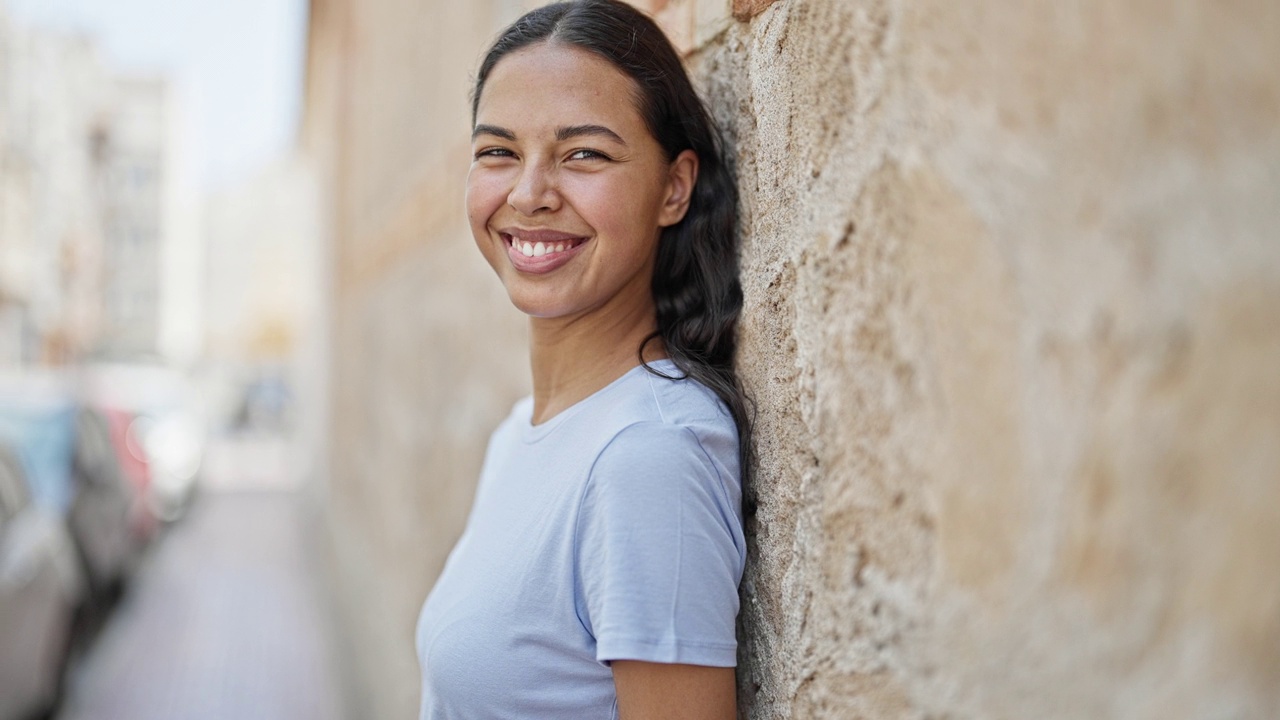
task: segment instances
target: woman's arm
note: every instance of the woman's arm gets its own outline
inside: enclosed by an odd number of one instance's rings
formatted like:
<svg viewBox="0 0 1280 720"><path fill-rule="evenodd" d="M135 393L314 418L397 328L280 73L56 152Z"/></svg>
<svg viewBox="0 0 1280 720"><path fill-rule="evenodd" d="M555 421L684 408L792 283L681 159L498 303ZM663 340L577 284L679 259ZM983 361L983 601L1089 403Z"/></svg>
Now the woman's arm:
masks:
<svg viewBox="0 0 1280 720"><path fill-rule="evenodd" d="M671 664L616 660L611 663L616 690L620 720L736 720L736 694L735 669L683 664Z"/></svg>

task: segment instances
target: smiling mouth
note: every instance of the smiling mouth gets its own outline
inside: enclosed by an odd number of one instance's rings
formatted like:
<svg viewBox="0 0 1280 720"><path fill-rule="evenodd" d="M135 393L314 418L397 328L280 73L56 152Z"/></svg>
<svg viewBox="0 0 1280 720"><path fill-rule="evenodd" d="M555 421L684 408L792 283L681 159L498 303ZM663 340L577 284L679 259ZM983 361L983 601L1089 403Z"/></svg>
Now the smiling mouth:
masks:
<svg viewBox="0 0 1280 720"><path fill-rule="evenodd" d="M501 236L506 244L515 251L527 257L540 257L568 251L586 242L588 238L568 238L551 241L535 240L523 240L510 234L502 233Z"/></svg>

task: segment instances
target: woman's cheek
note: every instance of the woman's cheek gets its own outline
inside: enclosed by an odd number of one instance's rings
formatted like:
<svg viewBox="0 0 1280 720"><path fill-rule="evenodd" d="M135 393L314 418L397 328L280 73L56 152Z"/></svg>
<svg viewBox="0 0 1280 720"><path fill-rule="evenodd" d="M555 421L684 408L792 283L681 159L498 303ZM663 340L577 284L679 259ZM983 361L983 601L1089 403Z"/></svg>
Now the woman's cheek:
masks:
<svg viewBox="0 0 1280 720"><path fill-rule="evenodd" d="M562 183L560 190L563 198L583 220L597 232L611 233L630 224L632 215L628 206L634 199L635 188L626 183L622 183L610 178L593 175L574 179Z"/></svg>
<svg viewBox="0 0 1280 720"><path fill-rule="evenodd" d="M487 263L497 272L500 268L498 254L489 229L490 222L501 203L500 199L496 204L491 184L484 183L473 171L468 177L465 195L465 207L474 242Z"/></svg>
<svg viewBox="0 0 1280 720"><path fill-rule="evenodd" d="M590 193L579 197L581 204L588 205L590 209L578 207L584 215L591 215L591 224L599 232L615 238L627 238L642 237L646 234L643 229L652 224L651 212L647 212L649 202L644 188L638 188L633 184L612 183L598 186Z"/></svg>
<svg viewBox="0 0 1280 720"><path fill-rule="evenodd" d="M504 204L507 193L504 189L504 181L503 174L484 168L473 168L468 176L465 201L468 213L473 226L486 224L491 216Z"/></svg>

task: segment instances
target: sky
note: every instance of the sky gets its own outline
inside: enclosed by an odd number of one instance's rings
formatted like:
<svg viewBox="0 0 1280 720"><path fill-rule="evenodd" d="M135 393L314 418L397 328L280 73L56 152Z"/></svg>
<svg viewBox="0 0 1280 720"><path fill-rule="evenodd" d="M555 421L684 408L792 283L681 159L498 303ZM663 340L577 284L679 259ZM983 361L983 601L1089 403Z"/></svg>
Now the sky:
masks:
<svg viewBox="0 0 1280 720"><path fill-rule="evenodd" d="M192 180L202 192L221 190L241 182L292 146L300 111L306 31L307 0L0 0L10 17L23 25L85 32L96 39L110 67L126 73L165 74L173 80L180 115L179 127Z"/></svg>

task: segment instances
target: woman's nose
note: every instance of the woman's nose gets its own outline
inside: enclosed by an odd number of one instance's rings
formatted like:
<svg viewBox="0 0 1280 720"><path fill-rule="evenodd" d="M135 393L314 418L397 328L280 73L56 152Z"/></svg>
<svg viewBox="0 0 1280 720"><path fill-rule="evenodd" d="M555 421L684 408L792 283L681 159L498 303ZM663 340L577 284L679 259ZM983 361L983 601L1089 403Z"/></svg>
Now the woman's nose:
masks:
<svg viewBox="0 0 1280 720"><path fill-rule="evenodd" d="M531 216L539 212L552 211L558 208L560 200L550 172L539 164L530 163L524 166L508 196L508 205L524 215Z"/></svg>

